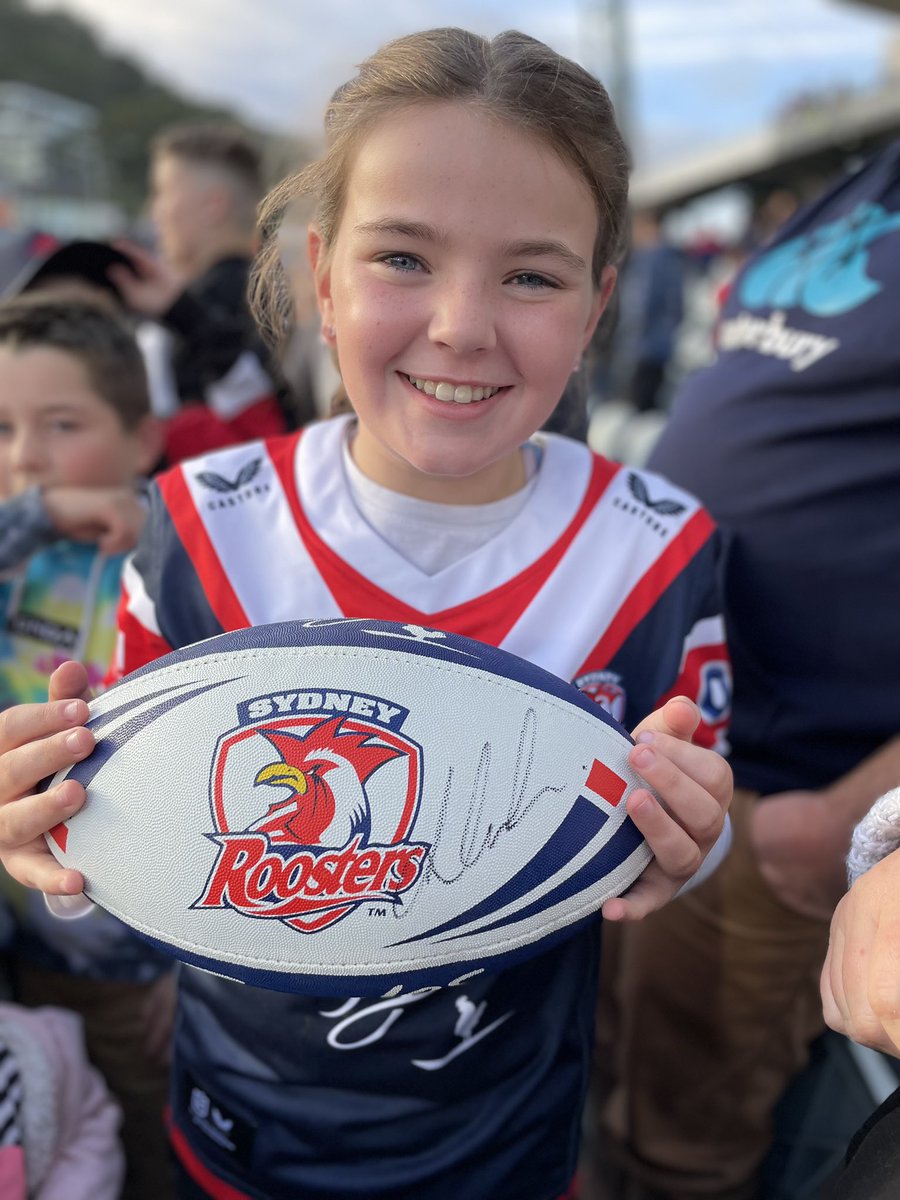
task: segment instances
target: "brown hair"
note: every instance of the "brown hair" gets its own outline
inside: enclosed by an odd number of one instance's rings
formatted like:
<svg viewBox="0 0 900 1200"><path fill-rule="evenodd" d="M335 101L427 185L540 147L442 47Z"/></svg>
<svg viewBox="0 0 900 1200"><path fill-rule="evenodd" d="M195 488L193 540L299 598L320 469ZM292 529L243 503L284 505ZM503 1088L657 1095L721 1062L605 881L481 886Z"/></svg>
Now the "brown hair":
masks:
<svg viewBox="0 0 900 1200"><path fill-rule="evenodd" d="M33 348L52 348L71 355L83 365L93 390L119 417L125 430L133 431L150 411L149 391L143 359L135 338L125 323L105 306L85 302L55 300L36 294L0 304L0 345L14 350Z"/></svg>
<svg viewBox="0 0 900 1200"><path fill-rule="evenodd" d="M157 134L151 143L151 156L155 160L168 155L177 158L191 165L214 168L223 174L230 184L235 204L236 215L241 222L249 227L255 226L256 207L263 193L262 160L260 150L243 130L235 126L198 123L187 123L170 126Z"/></svg>
<svg viewBox="0 0 900 1200"><path fill-rule="evenodd" d="M292 325L290 294L280 261L277 234L286 211L300 195L314 198L315 220L327 249L338 230L353 153L364 133L384 115L420 101L458 100L473 104L541 140L578 171L592 191L599 218L599 231L594 253L593 276L597 284L604 267L620 257L626 224L629 155L615 121L613 106L603 85L583 68L525 34L509 30L490 39L456 28L440 28L394 39L362 63L356 76L336 90L325 114L326 150L324 155L281 182L266 198L258 211L262 243L251 281L251 304L264 335L278 344Z"/></svg>

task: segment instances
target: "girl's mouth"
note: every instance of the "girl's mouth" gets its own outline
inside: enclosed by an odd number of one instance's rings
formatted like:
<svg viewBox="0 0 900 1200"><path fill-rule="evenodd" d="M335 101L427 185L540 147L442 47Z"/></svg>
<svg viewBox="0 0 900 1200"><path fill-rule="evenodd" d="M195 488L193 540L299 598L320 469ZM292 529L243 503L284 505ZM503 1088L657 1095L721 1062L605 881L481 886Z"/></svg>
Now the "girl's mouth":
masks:
<svg viewBox="0 0 900 1200"><path fill-rule="evenodd" d="M446 381L427 379L405 375L410 383L425 394L434 397L440 401L453 404L464 405L490 398L500 391L501 387L489 386L457 385Z"/></svg>

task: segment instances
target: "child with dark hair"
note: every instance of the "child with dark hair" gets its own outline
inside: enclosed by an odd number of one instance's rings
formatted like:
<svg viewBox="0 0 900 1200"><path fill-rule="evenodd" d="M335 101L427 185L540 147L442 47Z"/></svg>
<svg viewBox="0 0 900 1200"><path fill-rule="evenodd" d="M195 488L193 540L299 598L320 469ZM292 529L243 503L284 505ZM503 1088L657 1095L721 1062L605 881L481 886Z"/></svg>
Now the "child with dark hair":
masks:
<svg viewBox="0 0 900 1200"><path fill-rule="evenodd" d="M151 415L141 355L130 331L114 314L95 305L36 298L0 305L0 498L11 503L39 488L52 504L61 496L76 509L86 493L131 494L130 503L139 504L135 488L159 454L158 425ZM53 1004L74 1009L84 1018L89 1052L116 1094L125 1113L124 1134L134 1176L141 1175L128 1196L164 1196L165 1152L161 1118L168 1072L151 1042L161 1036L172 989L170 964L115 919L98 911L82 922L60 922L51 916L39 896L7 879L2 886L15 917L12 969L16 997L29 1005ZM124 555L91 542L56 538L0 576L0 708L46 700L49 676L59 663L74 656L84 663L94 687L101 683L112 659Z"/></svg>

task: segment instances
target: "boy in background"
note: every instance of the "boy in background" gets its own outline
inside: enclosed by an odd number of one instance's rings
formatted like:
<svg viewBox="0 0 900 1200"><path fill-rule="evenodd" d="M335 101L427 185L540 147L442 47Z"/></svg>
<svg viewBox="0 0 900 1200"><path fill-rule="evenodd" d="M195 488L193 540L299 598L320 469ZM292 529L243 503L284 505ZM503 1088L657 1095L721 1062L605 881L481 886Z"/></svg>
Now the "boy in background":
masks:
<svg viewBox="0 0 900 1200"><path fill-rule="evenodd" d="M275 363L261 339L249 309L247 295L251 263L258 245L256 209L264 191L260 154L253 142L239 129L224 125L188 125L173 126L157 136L151 148L150 214L156 232L159 258L133 242L116 244L130 261L110 265L106 275L130 312L151 319L139 327L138 336L147 364L155 413L165 419L165 458L171 464L201 452L283 432L297 421Z"/></svg>
<svg viewBox="0 0 900 1200"><path fill-rule="evenodd" d="M159 423L151 416L143 361L133 336L114 314L87 303L25 299L0 306L0 500L11 501L36 487L51 495L55 489L134 489L160 455ZM76 1010L84 1019L89 1053L106 1078L124 1111L123 1137L130 1170L125 1197L161 1200L167 1195L167 1158L161 1121L168 1077L164 1062L172 987L169 961L148 947L117 920L101 912L82 922L60 922L50 917L40 897L5 880L4 887L16 915L12 973L16 998L29 1005L56 1004ZM99 545L60 539L35 552L15 569L0 574L0 706L47 700L47 679L57 663L83 655L94 684L100 684L112 659L123 553L106 554Z"/></svg>

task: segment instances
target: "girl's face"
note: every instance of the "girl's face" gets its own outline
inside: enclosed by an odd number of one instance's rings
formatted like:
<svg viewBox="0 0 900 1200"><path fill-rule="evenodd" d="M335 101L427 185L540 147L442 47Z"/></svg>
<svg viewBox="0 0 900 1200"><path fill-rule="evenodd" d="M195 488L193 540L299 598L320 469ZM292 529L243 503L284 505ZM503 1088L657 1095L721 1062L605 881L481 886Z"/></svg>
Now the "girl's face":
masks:
<svg viewBox="0 0 900 1200"><path fill-rule="evenodd" d="M460 503L480 503L502 498L524 483L519 447L550 415L588 342L615 282L615 270L607 268L600 290L592 285L591 264L598 223L593 197L581 176L541 143L461 102L443 102L406 109L381 120L365 137L352 165L341 222L328 254L315 231L309 236L323 326L333 329L343 381L359 420L352 453L361 471L385 486L421 498Z"/></svg>

